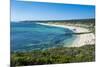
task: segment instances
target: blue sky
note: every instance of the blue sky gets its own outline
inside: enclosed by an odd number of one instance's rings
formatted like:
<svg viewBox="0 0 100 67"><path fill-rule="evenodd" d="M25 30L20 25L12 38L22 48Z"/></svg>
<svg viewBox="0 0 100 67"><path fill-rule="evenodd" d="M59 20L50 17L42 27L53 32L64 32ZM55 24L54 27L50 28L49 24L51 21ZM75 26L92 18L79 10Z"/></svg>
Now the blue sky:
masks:
<svg viewBox="0 0 100 67"><path fill-rule="evenodd" d="M95 16L95 6L85 5L80 5L64 4L51 3L35 2L29 2L21 1L11 0L11 21L16 21L31 20L62 20L77 19L81 19L94 18Z"/></svg>

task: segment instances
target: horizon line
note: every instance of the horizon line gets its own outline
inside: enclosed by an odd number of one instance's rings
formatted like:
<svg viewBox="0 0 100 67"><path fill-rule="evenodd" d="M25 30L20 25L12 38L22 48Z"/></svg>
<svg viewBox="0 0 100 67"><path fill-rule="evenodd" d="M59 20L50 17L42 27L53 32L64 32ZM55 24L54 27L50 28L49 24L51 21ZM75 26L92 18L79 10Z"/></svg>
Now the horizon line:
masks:
<svg viewBox="0 0 100 67"><path fill-rule="evenodd" d="M85 20L92 19L96 19L94 18L82 18L78 19L72 19L60 20L22 20L14 21L10 20L10 22L17 22L30 21L34 21L32 22L39 21L64 21L77 20Z"/></svg>

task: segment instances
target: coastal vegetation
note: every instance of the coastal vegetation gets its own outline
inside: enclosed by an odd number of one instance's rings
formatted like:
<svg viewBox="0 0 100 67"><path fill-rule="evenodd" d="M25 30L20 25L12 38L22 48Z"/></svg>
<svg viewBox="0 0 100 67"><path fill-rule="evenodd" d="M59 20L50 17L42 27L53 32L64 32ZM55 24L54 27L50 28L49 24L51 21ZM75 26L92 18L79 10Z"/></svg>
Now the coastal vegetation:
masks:
<svg viewBox="0 0 100 67"><path fill-rule="evenodd" d="M11 55L11 66L20 66L27 65L25 66L30 65L36 65L51 64L65 63L69 63L84 62L88 62L95 61L95 45L84 45L86 46L78 47L66 47L56 48L52 48L44 50L34 50L30 52L12 52Z"/></svg>

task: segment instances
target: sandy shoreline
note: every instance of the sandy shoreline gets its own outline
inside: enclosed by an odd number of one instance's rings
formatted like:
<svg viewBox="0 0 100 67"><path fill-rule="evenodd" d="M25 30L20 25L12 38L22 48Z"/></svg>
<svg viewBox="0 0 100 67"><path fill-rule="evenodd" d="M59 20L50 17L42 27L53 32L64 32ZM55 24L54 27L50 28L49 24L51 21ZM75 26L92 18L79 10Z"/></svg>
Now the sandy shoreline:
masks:
<svg viewBox="0 0 100 67"><path fill-rule="evenodd" d="M68 46L71 47L79 47L85 45L91 45L95 44L95 35L93 33L90 33L86 34L76 35L77 37L72 44L73 45ZM89 32L91 32L87 29L82 27L73 26L61 25L56 24L58 25L54 24L51 24L43 23L36 23L38 24L52 26L66 28L68 28L74 32L76 33Z"/></svg>

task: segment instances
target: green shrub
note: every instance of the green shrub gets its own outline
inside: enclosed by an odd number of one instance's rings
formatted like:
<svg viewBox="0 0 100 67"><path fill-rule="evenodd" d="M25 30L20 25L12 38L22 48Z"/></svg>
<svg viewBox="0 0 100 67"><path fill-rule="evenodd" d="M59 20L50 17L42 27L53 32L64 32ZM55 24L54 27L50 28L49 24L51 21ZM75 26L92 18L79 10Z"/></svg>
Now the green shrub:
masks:
<svg viewBox="0 0 100 67"><path fill-rule="evenodd" d="M15 52L14 54L14 51L11 55L11 66L18 66L29 65L33 65L48 64L52 64L65 63L80 62L86 62L95 61L95 46L93 45L85 45L87 46L77 47L69 47L55 48L45 50L41 51L43 50L39 51L41 50L29 52L22 52L24 53L20 52Z"/></svg>

